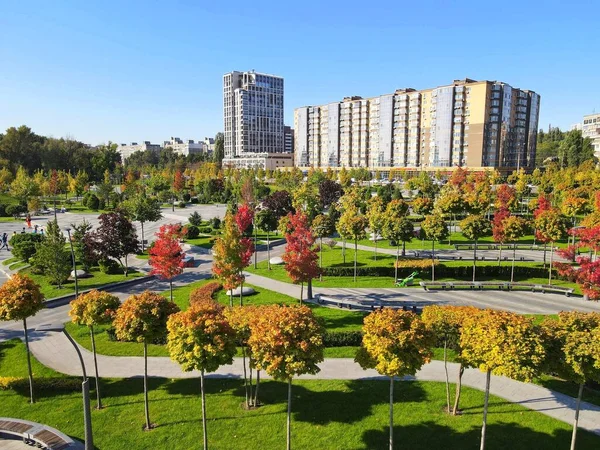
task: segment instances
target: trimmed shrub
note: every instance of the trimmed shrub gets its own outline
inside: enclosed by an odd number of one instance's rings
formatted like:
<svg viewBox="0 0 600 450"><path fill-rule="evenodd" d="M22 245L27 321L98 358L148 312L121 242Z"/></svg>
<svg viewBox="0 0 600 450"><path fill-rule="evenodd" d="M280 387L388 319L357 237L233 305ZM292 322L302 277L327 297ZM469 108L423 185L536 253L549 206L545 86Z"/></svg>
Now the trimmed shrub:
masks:
<svg viewBox="0 0 600 450"><path fill-rule="evenodd" d="M431 268L432 264L431 259L399 259L396 265L396 261L394 261L395 266L399 268L404 268L417 269L421 270L424 269ZM440 261L436 259L433 263L438 268Z"/></svg>
<svg viewBox="0 0 600 450"><path fill-rule="evenodd" d="M197 227L201 225L202 221L202 218L200 214L196 211L195 210L188 218L188 222L192 225Z"/></svg>
<svg viewBox="0 0 600 450"><path fill-rule="evenodd" d="M214 229L219 229L221 226L221 219L217 217L213 217L213 218L209 220L209 222L210 226Z"/></svg>
<svg viewBox="0 0 600 450"><path fill-rule="evenodd" d="M186 206L185 202L181 201L178 203L178 207L181 208L185 208Z"/></svg>
<svg viewBox="0 0 600 450"><path fill-rule="evenodd" d="M199 227L199 232L205 234L211 234L212 230L210 227L201 227L200 229Z"/></svg>
<svg viewBox="0 0 600 450"><path fill-rule="evenodd" d="M98 263L101 272L105 274L117 274L121 272L121 268L117 262L111 259L108 259L104 260L100 260Z"/></svg>
<svg viewBox="0 0 600 450"><path fill-rule="evenodd" d="M101 203L98 197L94 194L90 194L85 205L87 207L92 210L96 211L101 208Z"/></svg>
<svg viewBox="0 0 600 450"><path fill-rule="evenodd" d="M191 196L188 192L184 193L182 197L184 202L190 202L191 198Z"/></svg>
<svg viewBox="0 0 600 450"><path fill-rule="evenodd" d="M36 244L42 243L42 235L34 233L22 233L14 235L10 238L9 243L12 248L12 252L13 256L26 262L36 254Z"/></svg>
<svg viewBox="0 0 600 450"><path fill-rule="evenodd" d="M326 347L333 347L356 346L360 346L362 341L362 331L339 331L337 332L326 332L323 337L323 345Z"/></svg>
<svg viewBox="0 0 600 450"><path fill-rule="evenodd" d="M210 302L215 302L213 297L218 291L222 289L222 284L218 282L210 282L205 285L201 287L196 289L190 293L190 297L189 301L191 306L199 303Z"/></svg>
<svg viewBox="0 0 600 450"><path fill-rule="evenodd" d="M24 213L27 212L27 208L25 206L16 204L8 205L5 209L5 213L9 216L13 216L15 219L19 217L19 215Z"/></svg>
<svg viewBox="0 0 600 450"><path fill-rule="evenodd" d="M36 378L35 385L36 390L65 391L77 391L81 389L81 380L77 378L41 377L43 378ZM22 377L0 377L0 390L10 390L21 391L29 393L29 379Z"/></svg>
<svg viewBox="0 0 600 450"><path fill-rule="evenodd" d="M192 197L191 199L191 203L194 204L198 204L199 202L198 197Z"/></svg>
<svg viewBox="0 0 600 450"><path fill-rule="evenodd" d="M194 239L198 237L200 233L200 231L198 227L194 225L189 225L185 227L186 229L186 237L190 239Z"/></svg>

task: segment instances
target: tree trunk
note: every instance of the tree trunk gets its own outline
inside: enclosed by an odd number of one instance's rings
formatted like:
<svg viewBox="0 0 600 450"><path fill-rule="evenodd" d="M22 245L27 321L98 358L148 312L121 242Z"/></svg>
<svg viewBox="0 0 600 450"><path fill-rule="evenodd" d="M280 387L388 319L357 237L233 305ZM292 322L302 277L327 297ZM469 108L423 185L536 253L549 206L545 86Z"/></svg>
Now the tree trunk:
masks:
<svg viewBox="0 0 600 450"><path fill-rule="evenodd" d="M398 272L399 254L399 246L397 242L396 241L397 247L396 259L395 268L395 277L394 282L397 283L398 281Z"/></svg>
<svg viewBox="0 0 600 450"><path fill-rule="evenodd" d="M172 279L169 279L170 289L170 299L172 303L173 301L173 283Z"/></svg>
<svg viewBox="0 0 600 450"><path fill-rule="evenodd" d="M393 403L394 397L394 379L393 375L390 379L389 403L389 450L393 450L394 441L393 430Z"/></svg>
<svg viewBox="0 0 600 450"><path fill-rule="evenodd" d="M243 306L243 278L240 285L239 303L239 306Z"/></svg>
<svg viewBox="0 0 600 450"><path fill-rule="evenodd" d="M288 381L288 394L287 417L287 427L286 444L286 448L287 450L291 450L291 402L292 396L291 398L292 386L292 381L291 377Z"/></svg>
<svg viewBox="0 0 600 450"><path fill-rule="evenodd" d="M244 381L245 397L246 407L248 410L250 406L248 384L246 365L246 352L245 345L242 345L242 353L243 371Z"/></svg>
<svg viewBox="0 0 600 450"><path fill-rule="evenodd" d="M343 263L345 266L346 262L346 239L343 239L342 256L343 254Z"/></svg>
<svg viewBox="0 0 600 450"><path fill-rule="evenodd" d="M357 241L355 238L355 242L354 261L354 281L356 284L357 276Z"/></svg>
<svg viewBox="0 0 600 450"><path fill-rule="evenodd" d="M514 274L516 255L516 243L514 243L513 246L513 254L511 272L511 283L514 282Z"/></svg>
<svg viewBox="0 0 600 450"><path fill-rule="evenodd" d="M432 240L432 282L435 281L435 241Z"/></svg>
<svg viewBox="0 0 600 450"><path fill-rule="evenodd" d="M378 243L378 233L375 232L374 235L375 251L374 260L377 261L377 257Z"/></svg>
<svg viewBox="0 0 600 450"><path fill-rule="evenodd" d="M402 241L402 256L405 257L406 255L406 241Z"/></svg>
<svg viewBox="0 0 600 450"><path fill-rule="evenodd" d="M547 244L548 243L544 242L543 260L543 267L545 270L546 266L546 262L547 248Z"/></svg>
<svg viewBox="0 0 600 450"><path fill-rule="evenodd" d="M124 258L124 274L126 278L128 274L128 266L127 255L125 255Z"/></svg>
<svg viewBox="0 0 600 450"><path fill-rule="evenodd" d="M312 279L309 279L307 282L307 298L308 300L312 300L313 299L312 286Z"/></svg>
<svg viewBox="0 0 600 450"><path fill-rule="evenodd" d="M28 335L26 319L23 319L23 323L25 339L27 358L28 373L30 392L30 402L31 404L35 403L34 397L33 382L33 378L31 364L31 360Z"/></svg>
<svg viewBox="0 0 600 450"><path fill-rule="evenodd" d="M322 252L323 244L322 237L320 237L320 242L319 257L320 261L319 262L319 266L321 270L323 266L322 259ZM320 273L319 278L319 280L322 280L322 273Z"/></svg>
<svg viewBox="0 0 600 450"><path fill-rule="evenodd" d="M206 411L205 397L204 376L204 370L201 370L200 374L201 388L201 393L202 415L203 437L203 449L206 450L208 449L207 440L207 434Z"/></svg>
<svg viewBox="0 0 600 450"><path fill-rule="evenodd" d="M489 397L489 389L491 376L491 372L489 369L486 373L486 385L484 403L483 417L483 421L481 433L481 437L480 450L485 450L485 441L487 421L487 417Z"/></svg>
<svg viewBox="0 0 600 450"><path fill-rule="evenodd" d="M552 273L553 255L553 242L551 242L550 248L551 246L550 254L549 273L549 280L548 284L551 285L552 277Z"/></svg>
<svg viewBox="0 0 600 450"><path fill-rule="evenodd" d="M500 243L499 246L499 256L498 267L502 266L501 265L502 253L502 243Z"/></svg>
<svg viewBox="0 0 600 450"><path fill-rule="evenodd" d="M233 290L232 288L228 291L230 291L230 305L228 306L233 307Z"/></svg>
<svg viewBox="0 0 600 450"><path fill-rule="evenodd" d="M450 394L449 379L447 363L447 345L448 341L446 338L444 341L444 365L446 384L447 409L447 413L450 414Z"/></svg>
<svg viewBox="0 0 600 450"><path fill-rule="evenodd" d="M453 409L452 414L456 416L459 410L459 404L461 393L462 382L462 378L465 369L462 363L461 363L459 367L459 371L458 380L456 385L455 396L455 400Z"/></svg>
<svg viewBox="0 0 600 450"><path fill-rule="evenodd" d="M576 437L578 426L580 407L581 402L583 393L584 383L580 383L576 405L575 415L573 425L572 438L571 443L570 450L575 450L576 441Z"/></svg>
<svg viewBox="0 0 600 450"><path fill-rule="evenodd" d="M144 354L144 396L145 412L146 426L146 430L149 430L153 427L151 427L149 411L148 392L148 386L147 363L147 342L148 341L144 340L144 346L143 344Z"/></svg>
<svg viewBox="0 0 600 450"><path fill-rule="evenodd" d="M259 404L258 399L258 395L260 380L260 370L257 370L256 385L256 387L254 393L254 402L253 400L254 407L258 407Z"/></svg>
<svg viewBox="0 0 600 450"><path fill-rule="evenodd" d="M267 244L268 262L268 270L271 270L270 255L270 238L269 231L267 231Z"/></svg>
<svg viewBox="0 0 600 450"><path fill-rule="evenodd" d="M95 372L95 376L97 400L97 408L98 410L102 409L101 397L100 390L100 382L98 370L97 356L93 326L90 326L90 331L92 346L93 355Z"/></svg>
<svg viewBox="0 0 600 450"><path fill-rule="evenodd" d="M304 284L305 283L301 282L301 287L300 300L299 298L300 302L300 305L302 305L303 294L303 290Z"/></svg>
<svg viewBox="0 0 600 450"><path fill-rule="evenodd" d="M474 251L473 270L473 282L475 282L476 278L476 269L477 251L477 238L475 241L474 247Z"/></svg>
<svg viewBox="0 0 600 450"><path fill-rule="evenodd" d="M253 222L254 238L254 256L254 269L258 268L257 267L257 227L256 227Z"/></svg>
<svg viewBox="0 0 600 450"><path fill-rule="evenodd" d="M142 253L143 253L145 249L144 244L144 222L142 221L140 221L141 227L141 237Z"/></svg>

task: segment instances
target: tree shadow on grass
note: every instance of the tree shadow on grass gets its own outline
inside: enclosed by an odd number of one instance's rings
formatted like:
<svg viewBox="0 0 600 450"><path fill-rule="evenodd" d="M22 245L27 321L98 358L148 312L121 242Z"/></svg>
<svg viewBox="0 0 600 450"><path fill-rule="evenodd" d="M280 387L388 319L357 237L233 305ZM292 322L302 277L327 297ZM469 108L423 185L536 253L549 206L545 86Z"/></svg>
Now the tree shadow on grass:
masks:
<svg viewBox="0 0 600 450"><path fill-rule="evenodd" d="M220 394L224 395L228 395L232 393L237 393L237 390L241 387L243 392L243 379L235 379L217 378L205 377L205 395L216 395ZM201 392L200 387L200 377L196 378L180 379L170 381L165 387L166 391L171 395L179 395L181 396L190 395L199 397Z"/></svg>
<svg viewBox="0 0 600 450"><path fill-rule="evenodd" d="M449 448L458 449L479 449L481 432L480 427L472 427L466 431L460 432L453 428L429 421L416 425L394 426L394 442L400 447L415 450L425 450ZM534 449L539 450L561 448L568 448L571 437L571 432L566 430L552 430L547 433L541 432L524 427L516 423L503 423L499 424L488 424L486 439L486 449L491 450L530 450ZM362 439L366 449L377 449L388 448L389 428L386 427L380 430L368 430L363 433ZM600 445L600 437L579 429L577 445L577 449L597 449Z"/></svg>

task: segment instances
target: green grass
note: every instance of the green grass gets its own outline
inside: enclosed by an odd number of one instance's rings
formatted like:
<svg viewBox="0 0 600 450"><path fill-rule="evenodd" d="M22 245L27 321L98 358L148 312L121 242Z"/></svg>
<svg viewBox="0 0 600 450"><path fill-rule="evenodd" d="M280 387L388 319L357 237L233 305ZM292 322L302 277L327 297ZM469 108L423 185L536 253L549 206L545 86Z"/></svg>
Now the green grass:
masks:
<svg viewBox="0 0 600 450"><path fill-rule="evenodd" d="M308 304L316 316L321 319L328 331L348 331L361 329L364 313L347 311L323 307L316 305ZM100 326L94 328L97 352L100 354L116 356L137 356L143 354L143 345L138 343L111 341L107 332L108 326ZM254 286L250 286L256 290L256 294L244 298L244 305L289 304L298 304L297 300L283 294ZM211 280L203 280L173 290L174 302L183 310L188 309L190 292ZM91 343L88 328L71 323L67 323L67 329L76 341L85 348L91 351ZM169 356L165 346L151 344L147 347L149 356ZM216 296L216 300L225 305L229 305L229 298L222 289ZM240 300L237 296L233 301L236 306ZM354 353L350 354L346 353L344 357L354 357ZM169 297L169 291L163 293L164 297Z"/></svg>
<svg viewBox="0 0 600 450"><path fill-rule="evenodd" d="M9 265L9 269L12 270L17 270L24 267L28 265L29 264L23 261L19 261Z"/></svg>
<svg viewBox="0 0 600 450"><path fill-rule="evenodd" d="M313 280L314 287L387 288L394 287L394 277L364 276L359 276L356 283L352 276L343 277L323 276L321 280ZM324 246L323 253L323 267L347 267L352 268L354 264L354 249L349 246L346 250L346 263L343 259L342 247L329 248ZM357 250L357 267L393 267L396 256L378 253L376 261L374 252ZM257 269L250 266L246 270L252 273L285 282L290 281L283 265L273 266L269 271L267 261L258 262ZM547 278L528 278L517 274L514 280L518 282L529 282L539 284L547 284ZM580 289L577 284L562 280L553 280L553 284L564 287L570 287L575 289L575 293L581 294ZM472 261L444 261L443 265L449 267L456 267L463 266L472 267ZM515 266L526 267L542 267L542 262L517 262ZM477 267L497 265L499 263L492 261L477 261ZM508 281L487 277L477 276L478 281ZM448 277L436 277L437 281L451 281L457 279ZM418 282L424 280L418 276L414 280L414 287L418 287ZM464 280L471 281L470 271ZM510 265L510 263L503 263L503 265ZM429 277L424 281L430 281Z"/></svg>
<svg viewBox="0 0 600 450"><path fill-rule="evenodd" d="M212 241L213 241L214 236L204 235L191 239L186 239L185 242L190 245L194 246L203 247L201 248L211 249L213 245Z"/></svg>
<svg viewBox="0 0 600 450"><path fill-rule="evenodd" d="M9 258L3 261L2 260L2 265L8 266L15 263L20 262L21 260L15 257L11 257L13 258Z"/></svg>
<svg viewBox="0 0 600 450"><path fill-rule="evenodd" d="M142 260L149 260L149 255L147 251L142 252L144 253L136 254L135 258Z"/></svg>
<svg viewBox="0 0 600 450"><path fill-rule="evenodd" d="M105 274L95 267L90 273L93 277L85 278L79 278L78 283L79 291L83 290L97 288L105 285L138 277L145 275L130 268L127 278L122 274ZM30 269L24 269L22 272L26 274L39 284L42 292L46 299L50 299L56 297L73 293L75 285L73 280L69 280L63 284L61 289L54 285L50 284L46 276L32 273Z"/></svg>
<svg viewBox="0 0 600 450"><path fill-rule="evenodd" d="M455 249L454 244L472 244L475 242L468 239L461 234L454 232L450 234L450 240L435 243L435 249ZM428 240L413 239L412 241L406 243L406 249L415 250L430 250L432 246L432 242ZM526 245L534 245L534 235L527 235L518 240L519 244ZM390 241L386 239L382 239L377 242L377 248L396 249L396 247L390 245ZM491 236L482 238L477 242L480 244L496 244ZM359 245L375 246L374 242L367 238L359 241ZM567 239L564 239L555 243L555 247L567 247ZM540 244L539 241L535 241L539 248L543 248L543 244ZM550 248L548 245L548 258Z"/></svg>
<svg viewBox="0 0 600 450"><path fill-rule="evenodd" d="M21 218L15 219L11 216L12 217L0 217L0 223L10 223L18 221L23 221L23 219Z"/></svg>
<svg viewBox="0 0 600 450"><path fill-rule="evenodd" d="M201 407L198 379L177 380L149 379L150 417L157 427L149 433L142 430L144 421L143 384L140 378L102 380L104 410L92 410L95 446L104 450L124 450L148 448L166 448L173 450L195 449L202 440ZM292 413L292 444L294 448L327 450L348 449L386 449L388 436L389 384L386 380L341 381L337 380L295 380L293 384ZM429 382L397 382L395 386L394 429L396 441L411 450L452 449L470 449L478 447L482 414L483 392L464 387L461 399L463 415L455 417L444 414L445 388L443 383ZM241 380L208 378L206 382L206 394L209 447L221 450L235 449L256 450L281 448L285 446L285 433L287 386L284 382L261 381L260 398L264 406L247 412L240 407L244 394ZM570 425L490 395L487 448L491 450L568 448L571 434ZM81 391L59 391L37 388L37 403L29 405L27 389L0 391L0 415L44 423L78 439L83 440ZM26 376L24 346L18 340L0 344L0 376ZM600 437L580 430L578 437L578 450L597 449L600 445ZM62 377L33 360L35 377Z"/></svg>
<svg viewBox="0 0 600 450"><path fill-rule="evenodd" d="M13 197L6 193L0 193L0 204L3 204L7 206L13 204L18 204L18 202L19 202L17 198Z"/></svg>

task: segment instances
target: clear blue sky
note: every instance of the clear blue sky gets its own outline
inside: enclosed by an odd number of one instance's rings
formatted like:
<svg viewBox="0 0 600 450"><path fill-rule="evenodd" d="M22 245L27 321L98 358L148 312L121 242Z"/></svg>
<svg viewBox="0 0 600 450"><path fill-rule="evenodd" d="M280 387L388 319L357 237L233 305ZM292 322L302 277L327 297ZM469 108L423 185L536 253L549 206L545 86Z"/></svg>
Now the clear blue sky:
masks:
<svg viewBox="0 0 600 450"><path fill-rule="evenodd" d="M222 74L232 70L251 70L275 74L285 77L285 122L292 125L294 107L335 101L349 95L374 96L403 87L426 88L450 83L453 79L464 78L502 80L516 87L534 90L542 95L540 126L546 128L549 122L564 128L582 120L581 115L600 110L600 8L597 1L560 2L556 1L418 1L294 1L207 2L199 1L28 1L4 0L0 9L0 130L25 123L37 133L59 137L68 135L91 144L109 141L123 142L149 140L159 143L173 135L189 140L211 136L222 129Z"/></svg>

